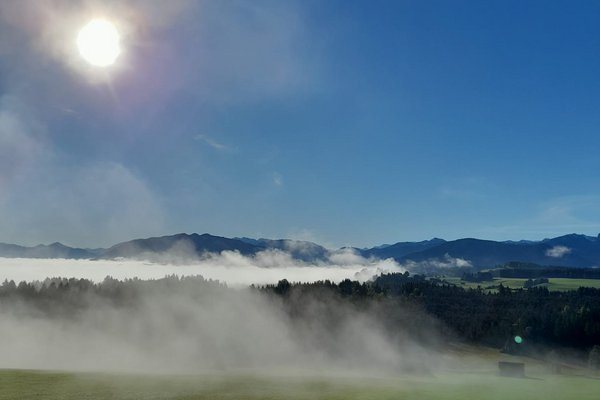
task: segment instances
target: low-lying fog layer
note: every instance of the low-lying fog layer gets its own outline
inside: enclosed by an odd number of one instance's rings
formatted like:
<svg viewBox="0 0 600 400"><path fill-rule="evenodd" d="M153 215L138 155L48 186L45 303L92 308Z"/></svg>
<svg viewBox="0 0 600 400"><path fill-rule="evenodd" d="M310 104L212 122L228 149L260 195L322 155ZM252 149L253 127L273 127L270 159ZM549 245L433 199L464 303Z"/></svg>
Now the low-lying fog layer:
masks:
<svg viewBox="0 0 600 400"><path fill-rule="evenodd" d="M362 371L425 371L440 363L429 345L436 340L432 329L421 329L415 334L415 314L394 303L387 304L387 309L378 301L366 301L358 305L325 289L307 293L293 291L284 296L247 287L252 284L276 283L280 280L311 282L328 279L337 282L347 278L365 281L382 272L402 272L402 268L392 261L367 260L350 253L340 253L330 257L327 263L308 264L292 259L288 254L278 251L267 251L250 258L231 251L206 256L201 260L174 264L128 260L0 259L0 280L38 282L29 287L5 283L0 289L0 368L163 372L172 373L250 369L284 370L288 368L315 371L345 370ZM95 288L81 282L39 287L46 277L84 278L101 283ZM206 280L199 278L160 278L172 274L180 276L202 275ZM392 330L387 324L391 311L397 324ZM120 283L105 276L118 279L135 278L143 279Z"/></svg>
<svg viewBox="0 0 600 400"><path fill-rule="evenodd" d="M165 373L192 373L202 371L253 370L274 371L301 369L315 371L386 371L390 373L428 371L439 364L439 356L427 349L436 339L430 324L417 334L410 333L416 314L398 305L392 305L395 321L405 321L391 329L385 325L390 309L382 309L382 303L375 301L358 305L327 290L317 290L308 294L294 290L281 297L273 292L247 288L233 289L197 278L180 279L173 277L156 281L123 281L107 280L95 287L73 281L69 286L51 286L41 291L4 286L0 299L0 368L8 368L156 372Z"/></svg>
<svg viewBox="0 0 600 400"><path fill-rule="evenodd" d="M371 260L363 258L351 252L343 252L335 254L326 262L311 264L292 259L288 254L280 251L264 251L252 257L243 256L236 252L225 251L220 254L209 255L199 260L174 260L166 258L152 262L133 260L93 260L51 259L20 259L0 258L0 280L28 281L43 280L48 277L68 277L83 278L99 282L107 276L122 279L137 277L141 279L157 279L169 275L190 276L201 275L207 279L219 280L230 286L248 286L252 284L265 284L276 283L283 278L293 282L310 282L327 279L336 282L346 279L365 281L382 272L401 272L405 270L392 260Z"/></svg>

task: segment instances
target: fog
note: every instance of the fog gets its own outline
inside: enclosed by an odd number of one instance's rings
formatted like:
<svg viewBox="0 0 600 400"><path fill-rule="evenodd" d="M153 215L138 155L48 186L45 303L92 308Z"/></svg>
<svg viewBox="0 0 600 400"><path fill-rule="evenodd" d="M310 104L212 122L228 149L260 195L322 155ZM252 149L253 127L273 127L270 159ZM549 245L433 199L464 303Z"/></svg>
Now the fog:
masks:
<svg viewBox="0 0 600 400"><path fill-rule="evenodd" d="M336 282L346 279L365 281L383 272L401 272L405 270L392 260L373 260L362 258L349 251L335 253L329 257L328 261L315 263L307 263L292 259L287 253L280 251L263 251L254 256L243 256L236 252L225 251L219 254L209 254L201 259L183 258L178 254L171 253L155 258L154 262L124 259L118 260L29 259L0 258L0 281L12 280L16 282L42 280L48 277L71 277L88 279L97 282L101 281L107 276L122 279L137 277L141 279L158 279L167 275L190 276L200 275L208 279L217 280L230 286L241 287L257 284L277 283L281 278L293 282L311 282L319 280L330 280Z"/></svg>
<svg viewBox="0 0 600 400"><path fill-rule="evenodd" d="M242 371L280 372L333 374L337 371L382 374L428 372L441 365L441 358L430 345L436 342L434 329L415 334L401 328L386 329L381 318L382 311L375 302L358 307L327 292L306 296L291 292L287 299L254 289L235 289L196 277L183 280L173 277L153 282L137 281L122 284L107 279L103 284L104 290L114 290L114 296L101 295L91 290L81 291L72 287L68 296L59 295L42 300L21 299L0 301L0 368L48 369L52 370L163 373L184 373ZM407 321L407 328L412 317L410 311L401 311L394 314Z"/></svg>

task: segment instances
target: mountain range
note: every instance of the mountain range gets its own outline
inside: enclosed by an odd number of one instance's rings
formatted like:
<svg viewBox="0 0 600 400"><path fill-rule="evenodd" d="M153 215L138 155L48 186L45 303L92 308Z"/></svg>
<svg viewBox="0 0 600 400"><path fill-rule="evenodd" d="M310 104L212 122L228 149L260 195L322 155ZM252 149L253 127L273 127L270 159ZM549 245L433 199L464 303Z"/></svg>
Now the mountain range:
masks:
<svg viewBox="0 0 600 400"><path fill-rule="evenodd" d="M514 261L533 263L541 265L557 265L569 267L589 267L600 266L600 237L572 234L536 241L496 241L468 238L449 241L437 238L416 242L401 242L369 248L346 248L331 250L313 242L282 239L225 238L208 234L181 234L140 239L118 243L111 247L94 249L74 248L58 243L29 247L12 244L0 243L0 257L15 258L115 259L120 258L146 259L150 256L177 252L189 257L198 257L208 253L219 253L223 251L236 251L243 255L251 256L266 250L278 250L287 252L292 258L309 263L313 262L326 261L332 254L342 251L352 251L366 258L383 259L391 258L402 264L410 264L429 263L433 265L460 266L470 266L478 269L492 267Z"/></svg>

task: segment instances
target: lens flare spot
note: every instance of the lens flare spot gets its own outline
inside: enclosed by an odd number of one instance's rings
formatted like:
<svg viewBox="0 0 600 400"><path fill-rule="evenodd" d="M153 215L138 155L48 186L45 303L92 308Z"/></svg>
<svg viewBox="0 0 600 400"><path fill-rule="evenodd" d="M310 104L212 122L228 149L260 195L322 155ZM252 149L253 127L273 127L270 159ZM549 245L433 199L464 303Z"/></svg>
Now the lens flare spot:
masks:
<svg viewBox="0 0 600 400"><path fill-rule="evenodd" d="M523 338L522 337L517 335L517 336L514 337L514 339L515 343L520 344L522 344L523 340Z"/></svg>

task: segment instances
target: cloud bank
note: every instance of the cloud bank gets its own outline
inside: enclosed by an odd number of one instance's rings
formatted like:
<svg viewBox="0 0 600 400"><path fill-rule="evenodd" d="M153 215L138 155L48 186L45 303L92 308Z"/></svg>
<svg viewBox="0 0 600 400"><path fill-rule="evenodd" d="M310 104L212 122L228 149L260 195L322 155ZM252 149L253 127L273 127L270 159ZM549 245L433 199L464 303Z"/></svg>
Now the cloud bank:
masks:
<svg viewBox="0 0 600 400"><path fill-rule="evenodd" d="M217 280L230 286L243 287L255 284L273 284L283 279L293 282L309 282L321 280L330 280L336 283L346 279L365 281L383 272L405 272L403 268L392 260L372 260L363 258L351 252L338 252L333 254L327 262L307 263L293 259L288 253L280 251L265 251L251 257L242 255L237 252L225 251L219 254L207 254L202 259L182 257L180 253L176 255L172 252L165 255L155 257L153 261L133 260L94 260L48 259L22 259L0 258L0 280L28 281L43 280L48 277L65 277L84 278L99 282L107 276L119 279L124 279L137 277L141 279L158 279L167 275L190 276L200 275L207 279Z"/></svg>

